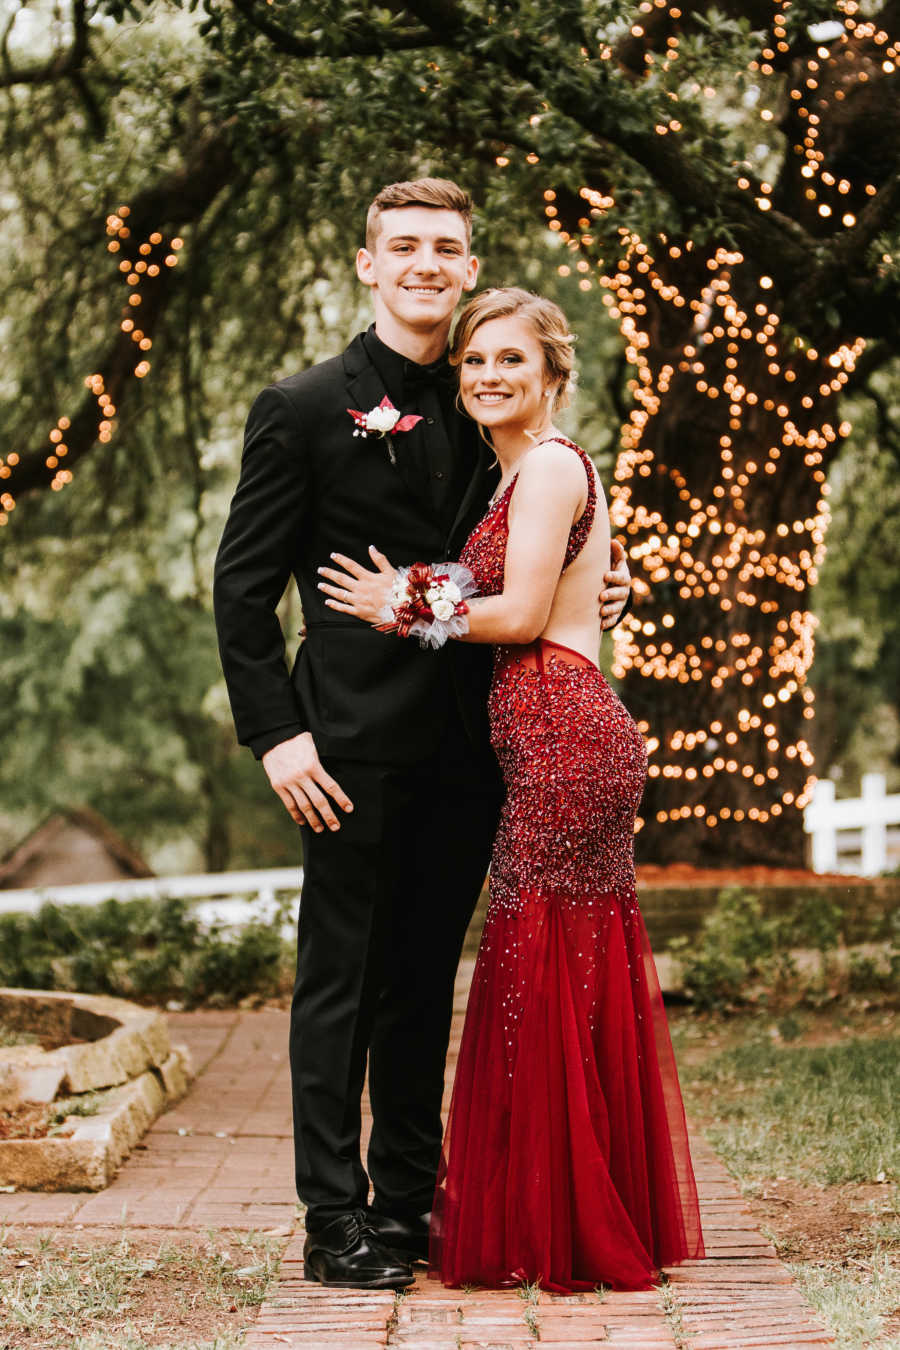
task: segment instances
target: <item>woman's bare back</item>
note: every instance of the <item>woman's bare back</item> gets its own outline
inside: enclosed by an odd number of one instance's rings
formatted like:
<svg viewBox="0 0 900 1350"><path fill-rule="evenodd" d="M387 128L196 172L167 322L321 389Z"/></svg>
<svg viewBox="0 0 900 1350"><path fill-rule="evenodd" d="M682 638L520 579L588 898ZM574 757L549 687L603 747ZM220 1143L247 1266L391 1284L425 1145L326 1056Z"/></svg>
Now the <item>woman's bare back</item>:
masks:
<svg viewBox="0 0 900 1350"><path fill-rule="evenodd" d="M546 624L539 636L575 649L596 663L602 633L599 600L605 573L610 567L610 525L605 496L595 469L591 466L596 494L594 518L584 544L576 557L560 576ZM573 512L573 524L580 520L588 504L588 487L585 479L579 502ZM565 445L577 455L570 442L559 440L556 444ZM515 492L510 501L510 514L515 510Z"/></svg>

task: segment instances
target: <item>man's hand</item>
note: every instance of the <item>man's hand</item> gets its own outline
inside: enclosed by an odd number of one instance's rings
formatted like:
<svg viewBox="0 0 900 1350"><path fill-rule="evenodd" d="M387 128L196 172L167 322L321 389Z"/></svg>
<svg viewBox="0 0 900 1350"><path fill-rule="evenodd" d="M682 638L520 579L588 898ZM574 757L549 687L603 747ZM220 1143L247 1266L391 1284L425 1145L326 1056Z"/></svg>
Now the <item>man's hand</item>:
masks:
<svg viewBox="0 0 900 1350"><path fill-rule="evenodd" d="M381 611L387 603L394 580L394 569L385 556L371 545L369 552L377 571L368 571L352 559L339 553L331 553L331 558L343 571L324 566L317 569L319 574L328 580L319 582L318 588L330 597L325 603L328 607L352 615L373 625L381 622Z"/></svg>
<svg viewBox="0 0 900 1350"><path fill-rule="evenodd" d="M622 609L629 597L631 588L631 579L624 548L618 540L612 539L611 544L611 557L610 562L611 570L604 574L605 586L599 597L602 630L607 630L615 625Z"/></svg>
<svg viewBox="0 0 900 1350"><path fill-rule="evenodd" d="M338 784L322 766L311 733L304 732L274 746L262 756L262 763L273 789L281 799L292 818L299 824L307 823L315 832L322 832L326 825L333 831L340 827L328 795L346 812L353 811L353 805Z"/></svg>

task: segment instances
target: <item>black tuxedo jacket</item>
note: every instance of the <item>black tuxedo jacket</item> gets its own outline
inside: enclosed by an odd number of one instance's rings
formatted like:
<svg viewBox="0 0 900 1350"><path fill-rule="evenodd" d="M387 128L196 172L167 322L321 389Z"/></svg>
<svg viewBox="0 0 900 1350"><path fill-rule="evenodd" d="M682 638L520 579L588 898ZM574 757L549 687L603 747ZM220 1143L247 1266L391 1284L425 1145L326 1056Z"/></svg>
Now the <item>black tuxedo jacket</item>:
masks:
<svg viewBox="0 0 900 1350"><path fill-rule="evenodd" d="M459 453L464 458L460 498L452 524L439 522L434 506L390 460L386 439L356 436L348 408L367 410L377 405L387 391L359 336L343 354L266 388L254 402L247 421L241 472L215 564L214 603L221 658L239 740L258 755L300 731L311 730L320 755L388 764L412 763L435 750L450 716L459 715L475 746L488 748L486 705L491 666L489 647L451 642L439 651L422 650L416 641L385 634L325 606L316 569L336 550L369 565L368 546L374 543L396 565L456 558L470 529L482 515L498 478L489 452L471 422L460 426ZM299 587L307 633L289 674L276 607L292 574Z"/></svg>

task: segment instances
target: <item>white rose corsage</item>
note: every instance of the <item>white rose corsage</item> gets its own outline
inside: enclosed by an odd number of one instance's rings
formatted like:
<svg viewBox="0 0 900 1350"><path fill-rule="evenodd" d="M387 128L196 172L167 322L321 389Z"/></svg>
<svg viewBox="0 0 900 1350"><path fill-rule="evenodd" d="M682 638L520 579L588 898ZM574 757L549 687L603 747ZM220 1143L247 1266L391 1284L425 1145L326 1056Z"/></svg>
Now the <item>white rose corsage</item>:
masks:
<svg viewBox="0 0 900 1350"><path fill-rule="evenodd" d="M440 648L450 637L460 637L468 631L468 599L476 594L477 588L471 572L460 564L450 562L435 564L418 563L397 569L389 599L379 615L380 621L376 626L382 632L394 632L403 637L416 636L423 647Z"/></svg>

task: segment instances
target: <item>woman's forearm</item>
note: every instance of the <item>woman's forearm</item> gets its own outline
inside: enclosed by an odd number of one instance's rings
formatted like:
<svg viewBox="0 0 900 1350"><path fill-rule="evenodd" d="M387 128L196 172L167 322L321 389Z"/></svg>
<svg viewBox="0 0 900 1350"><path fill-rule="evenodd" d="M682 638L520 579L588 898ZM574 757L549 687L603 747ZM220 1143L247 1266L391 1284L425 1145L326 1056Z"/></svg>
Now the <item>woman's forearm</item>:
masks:
<svg viewBox="0 0 900 1350"><path fill-rule="evenodd" d="M498 596L484 597L474 597L469 600L468 631L457 639L466 642L497 644L524 644L534 641L546 625L547 615L539 613L534 604L528 604L517 598L504 593Z"/></svg>

